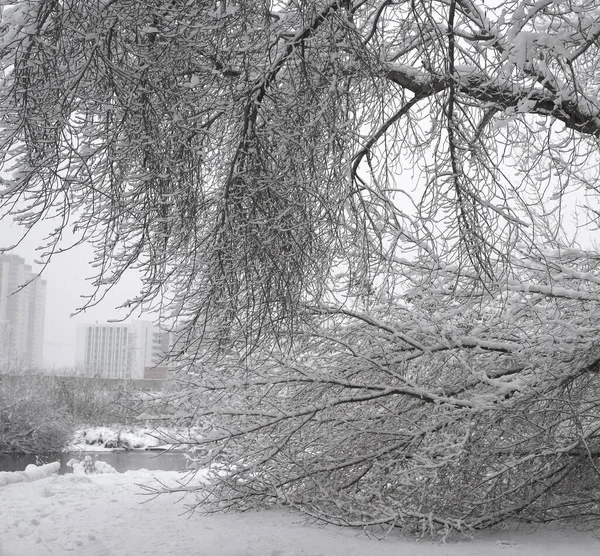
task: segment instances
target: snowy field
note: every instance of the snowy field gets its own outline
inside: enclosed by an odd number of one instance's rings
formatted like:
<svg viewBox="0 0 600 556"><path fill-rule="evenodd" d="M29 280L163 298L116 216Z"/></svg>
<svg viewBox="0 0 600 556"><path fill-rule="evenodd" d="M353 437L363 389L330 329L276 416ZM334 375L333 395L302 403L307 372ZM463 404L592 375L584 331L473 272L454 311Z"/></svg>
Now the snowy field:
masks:
<svg viewBox="0 0 600 556"><path fill-rule="evenodd" d="M502 531L479 535L472 541L451 542L444 544L421 541L417 543L392 534L383 540L371 539L361 532L307 524L302 516L285 511L205 516L186 514L179 496L171 495L150 499L141 492L140 484L151 484L157 479L165 483L174 482L180 475L176 472L131 471L126 473L57 475L52 472L57 468L51 464L42 470L33 468L26 473L3 475L4 480L0 482L0 556L80 555L85 556L189 555L206 556L510 556L593 556L600 554L600 539L592 533L552 529Z"/></svg>

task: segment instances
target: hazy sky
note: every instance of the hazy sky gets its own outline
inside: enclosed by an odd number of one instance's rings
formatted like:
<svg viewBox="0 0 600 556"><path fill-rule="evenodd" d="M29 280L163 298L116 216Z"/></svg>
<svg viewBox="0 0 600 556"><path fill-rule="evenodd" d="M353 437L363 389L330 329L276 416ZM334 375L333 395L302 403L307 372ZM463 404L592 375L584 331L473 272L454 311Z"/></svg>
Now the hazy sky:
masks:
<svg viewBox="0 0 600 556"><path fill-rule="evenodd" d="M47 282L44 349L44 365L48 368L53 368L74 365L76 323L103 322L126 317L126 311L117 311L116 307L138 293L140 284L135 275L126 276L122 283L112 290L99 305L75 316L70 316L86 302L82 296L93 293L91 282L85 278L92 278L94 269L89 264L92 258L92 250L90 245L82 245L67 252L55 255L50 264L43 272L42 277ZM34 271L38 271L42 268L33 262L40 257L41 252L37 249L45 236L54 228L54 224L42 223L16 248L9 252L24 258ZM0 220L0 246L5 247L16 242L22 235L16 224L5 218Z"/></svg>

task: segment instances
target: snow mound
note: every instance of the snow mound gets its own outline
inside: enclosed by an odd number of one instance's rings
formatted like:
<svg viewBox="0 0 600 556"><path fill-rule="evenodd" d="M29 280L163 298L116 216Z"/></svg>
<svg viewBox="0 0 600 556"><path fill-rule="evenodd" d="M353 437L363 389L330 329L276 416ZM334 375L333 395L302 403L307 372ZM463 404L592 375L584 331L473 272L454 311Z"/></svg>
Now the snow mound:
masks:
<svg viewBox="0 0 600 556"><path fill-rule="evenodd" d="M91 474L108 474L117 473L117 471L108 463L101 461L95 461L89 454L82 460L72 459L67 462L67 466L72 468L74 476L81 476Z"/></svg>
<svg viewBox="0 0 600 556"><path fill-rule="evenodd" d="M58 473L60 466L60 462L53 462L48 464L37 466L33 464L28 465L24 471L10 472L0 472L0 487L14 483L35 481L46 478L54 474Z"/></svg>

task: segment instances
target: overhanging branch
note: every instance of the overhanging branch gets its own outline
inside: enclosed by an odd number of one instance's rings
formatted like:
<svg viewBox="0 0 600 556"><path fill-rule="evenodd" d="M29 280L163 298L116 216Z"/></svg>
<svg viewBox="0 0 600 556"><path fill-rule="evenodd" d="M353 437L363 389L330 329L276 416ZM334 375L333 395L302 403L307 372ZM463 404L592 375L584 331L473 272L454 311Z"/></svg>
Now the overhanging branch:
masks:
<svg viewBox="0 0 600 556"><path fill-rule="evenodd" d="M565 94L557 96L545 90L517 85L511 82L489 77L474 67L470 68L460 67L454 74L454 86L462 95L502 110L518 108L519 112L551 116L563 122L568 128L583 134L600 137L600 111L590 103L572 100ZM429 96L449 89L453 81L450 75L419 70L404 64L388 64L386 78L419 96Z"/></svg>

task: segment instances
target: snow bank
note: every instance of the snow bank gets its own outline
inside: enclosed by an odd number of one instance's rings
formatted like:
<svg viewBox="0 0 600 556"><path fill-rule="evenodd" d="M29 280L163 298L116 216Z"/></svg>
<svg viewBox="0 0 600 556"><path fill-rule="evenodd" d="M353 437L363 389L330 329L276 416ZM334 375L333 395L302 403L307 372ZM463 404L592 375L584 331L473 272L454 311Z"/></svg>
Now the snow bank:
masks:
<svg viewBox="0 0 600 556"><path fill-rule="evenodd" d="M53 462L41 466L37 466L33 464L28 465L24 471L10 472L0 472L0 487L14 483L34 481L46 478L54 474L58 473L60 466L60 462Z"/></svg>
<svg viewBox="0 0 600 556"><path fill-rule="evenodd" d="M104 451L118 449L145 449L159 442L148 434L146 429L136 428L109 427L104 426L100 427L91 427L78 429L64 451Z"/></svg>
<svg viewBox="0 0 600 556"><path fill-rule="evenodd" d="M159 447L160 441L157 437L157 432L149 428L137 427L120 427L116 426L112 427L103 426L101 427L91 427L78 429L64 451L70 452L79 451L105 451L118 449L133 450L141 450Z"/></svg>
<svg viewBox="0 0 600 556"><path fill-rule="evenodd" d="M69 452L83 451L87 452L96 451L106 451L118 449L129 450L166 449L170 447L175 440L183 441L192 435L193 431L172 429L126 426L111 426L89 427L78 429L64 451Z"/></svg>

